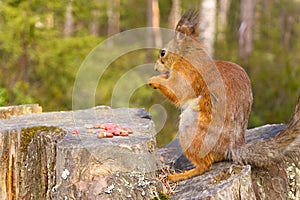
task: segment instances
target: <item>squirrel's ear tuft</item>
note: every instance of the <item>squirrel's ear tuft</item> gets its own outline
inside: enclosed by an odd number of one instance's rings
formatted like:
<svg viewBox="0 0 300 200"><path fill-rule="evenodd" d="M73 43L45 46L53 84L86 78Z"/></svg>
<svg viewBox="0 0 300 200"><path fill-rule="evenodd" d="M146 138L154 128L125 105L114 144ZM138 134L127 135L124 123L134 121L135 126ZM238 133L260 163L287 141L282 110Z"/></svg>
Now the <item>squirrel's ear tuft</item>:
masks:
<svg viewBox="0 0 300 200"><path fill-rule="evenodd" d="M185 36L194 37L198 37L199 35L199 13L198 11L193 9L190 9L185 12L185 13L181 18L178 23L175 30L185 35Z"/></svg>

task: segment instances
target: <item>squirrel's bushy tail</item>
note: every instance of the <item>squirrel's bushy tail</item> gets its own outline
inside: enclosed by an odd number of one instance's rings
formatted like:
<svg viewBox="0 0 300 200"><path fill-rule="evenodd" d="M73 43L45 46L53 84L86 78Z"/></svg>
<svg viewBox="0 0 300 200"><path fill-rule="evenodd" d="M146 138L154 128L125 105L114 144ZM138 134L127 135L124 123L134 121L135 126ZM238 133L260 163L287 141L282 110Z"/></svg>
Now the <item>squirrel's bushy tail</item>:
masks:
<svg viewBox="0 0 300 200"><path fill-rule="evenodd" d="M228 156L229 159L234 161L238 163L249 164L252 166L261 167L267 167L279 161L286 160L293 160L299 156L300 148L300 97L299 97L297 105L290 121L283 131L282 131L277 135L273 138L268 139L260 141L249 143L238 148L232 149Z"/></svg>

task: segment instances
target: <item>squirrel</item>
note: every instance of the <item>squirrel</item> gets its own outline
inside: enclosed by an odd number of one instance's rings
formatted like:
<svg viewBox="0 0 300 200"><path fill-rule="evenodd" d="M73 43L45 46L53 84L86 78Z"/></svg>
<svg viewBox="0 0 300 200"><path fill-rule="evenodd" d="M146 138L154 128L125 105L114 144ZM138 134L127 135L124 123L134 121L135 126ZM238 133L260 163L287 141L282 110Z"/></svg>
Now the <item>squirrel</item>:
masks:
<svg viewBox="0 0 300 200"><path fill-rule="evenodd" d="M213 60L207 53L199 38L199 16L198 11L192 10L188 10L180 19L175 29L175 33L173 39L167 44L165 48L161 49L155 66L155 70L160 72L160 75L152 77L148 80L148 85L154 89L158 89L173 103L182 109L180 117L178 132L181 146L185 155L196 167L182 173L176 173L168 175L168 179L175 182L199 175L211 170L213 163L228 160L244 164L249 164L255 166L268 166L286 154L283 152L294 151L299 147L299 138L297 144L291 145L296 139L299 132L292 134L281 133L272 139L248 144L245 141L245 134L248 124L248 120L253 100L251 85L249 77L243 68L238 65L231 62L219 60ZM292 148L288 149L289 144Z"/></svg>

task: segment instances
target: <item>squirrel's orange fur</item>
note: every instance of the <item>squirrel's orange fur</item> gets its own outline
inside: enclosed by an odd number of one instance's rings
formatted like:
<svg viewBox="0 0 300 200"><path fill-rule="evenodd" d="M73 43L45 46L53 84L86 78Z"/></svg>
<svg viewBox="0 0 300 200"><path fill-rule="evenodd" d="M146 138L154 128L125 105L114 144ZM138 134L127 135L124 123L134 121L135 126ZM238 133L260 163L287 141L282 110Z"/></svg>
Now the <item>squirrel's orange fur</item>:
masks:
<svg viewBox="0 0 300 200"><path fill-rule="evenodd" d="M294 115L286 129L273 138L256 142L245 144L245 132L247 127L249 115L253 98L251 88L250 81L244 70L239 66L230 62L212 60L207 54L203 46L199 40L198 22L199 20L198 13L190 10L184 14L178 23L174 37L161 52L156 64L155 69L162 74L159 76L153 77L147 82L151 87L159 89L169 100L182 109L179 126L179 137L183 151L187 157L197 166L193 169L179 174L168 175L172 181L177 181L201 174L211 169L212 163L225 160L233 160L234 162L250 164L259 167L268 167L279 161L290 157L291 159L299 153L300 145L300 138L298 137L300 133L300 97Z"/></svg>
<svg viewBox="0 0 300 200"><path fill-rule="evenodd" d="M195 168L180 174L175 174L169 175L169 178L174 181L185 179L205 172L211 169L213 162L225 160L227 155L231 149L245 144L244 134L247 127L248 119L252 102L252 95L250 81L244 70L239 66L230 62L212 60L206 52L203 46L199 40L198 25L198 13L189 10L181 19L177 25L174 39L169 42L165 49L161 50L155 69L160 72L167 75L152 77L148 83L152 88L159 89L172 102L183 109L180 120L179 129L179 136L182 147L186 156L195 164ZM211 125L221 117L223 126L215 130ZM214 111L215 107L223 102L224 109L220 112ZM210 86L214 84L219 85L215 87ZM207 140L213 144L207 144ZM223 96L226 100L222 102Z"/></svg>

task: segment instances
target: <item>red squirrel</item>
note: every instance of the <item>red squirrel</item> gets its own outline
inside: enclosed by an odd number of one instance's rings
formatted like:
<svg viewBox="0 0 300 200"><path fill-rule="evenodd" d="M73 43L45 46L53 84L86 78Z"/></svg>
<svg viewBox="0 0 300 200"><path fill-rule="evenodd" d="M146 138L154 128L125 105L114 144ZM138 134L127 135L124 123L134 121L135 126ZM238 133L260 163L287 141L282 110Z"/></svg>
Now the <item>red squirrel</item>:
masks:
<svg viewBox="0 0 300 200"><path fill-rule="evenodd" d="M148 85L154 89L158 89L173 103L182 109L179 125L179 138L183 151L186 156L196 167L182 173L168 175L168 178L172 181L177 181L185 179L201 174L212 169L212 163L227 160L232 160L236 162L257 165L267 165L269 161L266 157L268 149L262 150L258 147L273 145L275 150L277 145L284 143L285 147L294 140L296 135L285 137L283 140L280 133L276 142L264 141L258 144L246 144L245 139L245 132L247 128L249 116L253 99L250 80L244 69L238 65L231 62L219 60L214 60L208 55L199 39L199 15L197 11L192 10L188 10L179 21L176 27L174 38L167 44L165 48L161 49L155 66L155 70L159 71L161 75L152 77L148 80ZM280 156L280 149L271 156L273 160Z"/></svg>

